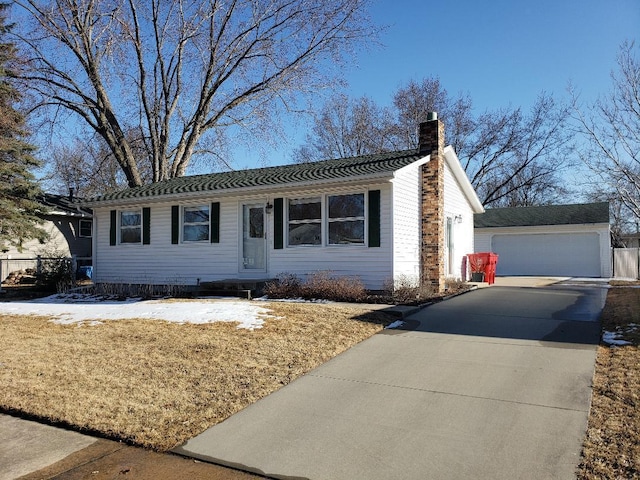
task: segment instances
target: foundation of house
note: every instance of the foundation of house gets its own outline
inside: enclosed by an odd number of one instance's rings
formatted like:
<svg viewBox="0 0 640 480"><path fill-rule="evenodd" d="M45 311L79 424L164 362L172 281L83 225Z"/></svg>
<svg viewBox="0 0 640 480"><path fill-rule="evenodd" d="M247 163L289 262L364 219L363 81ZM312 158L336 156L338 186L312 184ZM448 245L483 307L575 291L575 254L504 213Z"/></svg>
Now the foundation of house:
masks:
<svg viewBox="0 0 640 480"><path fill-rule="evenodd" d="M276 279L269 278L267 279L229 279L205 282L200 283L197 291L199 296L237 296L243 298L251 299L262 295L265 287L266 283Z"/></svg>

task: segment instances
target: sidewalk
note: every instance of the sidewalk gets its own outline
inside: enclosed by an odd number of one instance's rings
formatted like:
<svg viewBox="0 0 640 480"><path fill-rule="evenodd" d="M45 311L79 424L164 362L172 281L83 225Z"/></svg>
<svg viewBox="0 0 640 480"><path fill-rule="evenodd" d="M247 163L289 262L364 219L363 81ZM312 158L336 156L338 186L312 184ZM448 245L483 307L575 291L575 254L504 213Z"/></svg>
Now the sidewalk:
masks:
<svg viewBox="0 0 640 480"><path fill-rule="evenodd" d="M194 480L253 480L258 479L254 475L170 454L162 454L112 441L90 437L74 432L6 415L0 414L0 480L43 480L84 480L89 478L93 480L110 480L116 478L130 478L138 480L177 479Z"/></svg>
<svg viewBox="0 0 640 480"><path fill-rule="evenodd" d="M178 453L279 478L342 479L512 479L574 479L588 416L596 346L599 340L598 316L603 298L596 289L553 286L537 288L496 287L481 289L426 308L407 318L405 330L388 330L365 341L174 450Z"/></svg>

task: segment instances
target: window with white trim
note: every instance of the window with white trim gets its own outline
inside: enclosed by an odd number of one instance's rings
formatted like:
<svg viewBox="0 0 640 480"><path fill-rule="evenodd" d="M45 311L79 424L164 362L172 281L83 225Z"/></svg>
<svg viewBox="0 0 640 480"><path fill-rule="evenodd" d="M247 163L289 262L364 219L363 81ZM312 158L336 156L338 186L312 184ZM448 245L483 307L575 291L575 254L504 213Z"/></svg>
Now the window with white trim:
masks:
<svg viewBox="0 0 640 480"><path fill-rule="evenodd" d="M328 224L328 245L336 245L364 244L365 240L365 197L363 193L356 194L336 195L329 195L327 198Z"/></svg>
<svg viewBox="0 0 640 480"><path fill-rule="evenodd" d="M120 211L120 243L141 243L142 239L142 215L141 210L132 210L128 211Z"/></svg>
<svg viewBox="0 0 640 480"><path fill-rule="evenodd" d="M314 197L312 198L290 199L288 203L288 246L307 245L321 245L322 241L322 202L320 197Z"/></svg>
<svg viewBox="0 0 640 480"><path fill-rule="evenodd" d="M210 210L209 206L184 206L183 211L182 240L185 242L209 241L210 227Z"/></svg>
<svg viewBox="0 0 640 480"><path fill-rule="evenodd" d="M91 238L92 236L92 221L90 220L81 220L83 219L79 220L79 227L78 236L81 238Z"/></svg>

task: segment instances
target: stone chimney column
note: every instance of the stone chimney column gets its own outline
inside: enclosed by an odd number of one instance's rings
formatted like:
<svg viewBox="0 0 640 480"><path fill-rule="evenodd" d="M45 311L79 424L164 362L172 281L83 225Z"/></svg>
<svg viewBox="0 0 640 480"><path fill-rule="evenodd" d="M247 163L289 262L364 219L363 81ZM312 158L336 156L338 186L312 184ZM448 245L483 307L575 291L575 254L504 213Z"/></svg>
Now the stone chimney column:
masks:
<svg viewBox="0 0 640 480"><path fill-rule="evenodd" d="M429 161L422 166L421 197L421 276L420 280L423 287L430 287L439 293L445 289L444 252L444 132L444 123L437 119L437 113L429 114L429 121L419 124L419 153L424 156L430 155Z"/></svg>

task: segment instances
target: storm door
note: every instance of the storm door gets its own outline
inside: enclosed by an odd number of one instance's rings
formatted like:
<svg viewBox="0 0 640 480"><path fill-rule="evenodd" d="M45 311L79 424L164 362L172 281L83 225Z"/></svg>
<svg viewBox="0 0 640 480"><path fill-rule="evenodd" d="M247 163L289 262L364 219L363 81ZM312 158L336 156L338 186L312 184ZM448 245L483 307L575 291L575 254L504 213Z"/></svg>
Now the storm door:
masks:
<svg viewBox="0 0 640 480"><path fill-rule="evenodd" d="M244 204L242 210L242 228L243 232L242 239L242 244L241 269L244 271L266 271L266 235L265 208L264 204Z"/></svg>

